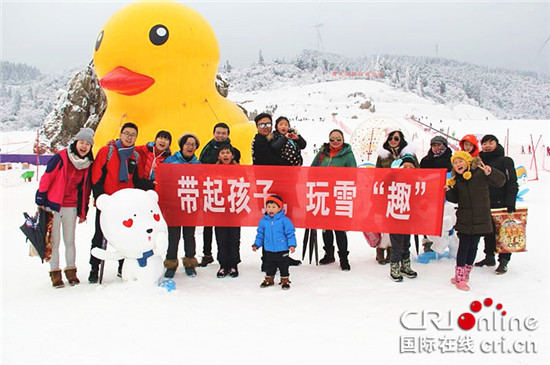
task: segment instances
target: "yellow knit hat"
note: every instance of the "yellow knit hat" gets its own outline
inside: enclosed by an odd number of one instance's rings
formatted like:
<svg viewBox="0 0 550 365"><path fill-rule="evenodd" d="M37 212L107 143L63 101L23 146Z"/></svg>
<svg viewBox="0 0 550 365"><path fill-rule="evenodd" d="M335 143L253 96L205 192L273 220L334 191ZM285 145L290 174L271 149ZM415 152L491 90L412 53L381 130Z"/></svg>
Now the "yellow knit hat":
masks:
<svg viewBox="0 0 550 365"><path fill-rule="evenodd" d="M457 158L459 158L463 160L469 165L471 165L473 158L468 152L464 151L458 151L454 153L451 158L451 164Z"/></svg>
<svg viewBox="0 0 550 365"><path fill-rule="evenodd" d="M469 180L471 178L472 174L470 171L471 165L473 161L473 158L468 152L464 151L456 151L451 158L451 164L457 158L464 160L467 164L468 166L468 170L462 174L462 175L465 180ZM447 185L451 187L455 185L456 181L455 180L454 172L453 170L453 175L451 179L447 179Z"/></svg>

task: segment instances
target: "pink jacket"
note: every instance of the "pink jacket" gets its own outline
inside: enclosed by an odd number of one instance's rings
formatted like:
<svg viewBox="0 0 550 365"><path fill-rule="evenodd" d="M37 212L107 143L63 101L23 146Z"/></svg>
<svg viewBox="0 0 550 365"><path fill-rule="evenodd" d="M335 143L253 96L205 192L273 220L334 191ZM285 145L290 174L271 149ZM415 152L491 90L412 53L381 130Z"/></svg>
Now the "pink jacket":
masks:
<svg viewBox="0 0 550 365"><path fill-rule="evenodd" d="M47 164L46 171L40 180L39 187L37 191L35 201L37 205L48 207L53 210L59 212L62 205L66 184L67 164L72 163L69 161L67 149L64 149L54 156ZM91 182L90 167L85 169L84 178L82 182L79 186L77 200L77 213L78 217L85 219L88 211L89 199L91 191Z"/></svg>

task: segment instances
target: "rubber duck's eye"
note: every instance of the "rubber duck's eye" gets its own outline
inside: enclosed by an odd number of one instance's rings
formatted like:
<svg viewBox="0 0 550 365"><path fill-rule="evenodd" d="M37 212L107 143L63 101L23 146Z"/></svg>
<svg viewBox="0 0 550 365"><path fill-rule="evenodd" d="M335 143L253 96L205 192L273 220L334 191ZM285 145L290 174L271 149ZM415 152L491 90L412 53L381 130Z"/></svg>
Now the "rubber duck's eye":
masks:
<svg viewBox="0 0 550 365"><path fill-rule="evenodd" d="M168 29L163 25L159 24L152 27L149 34L150 41L155 45L159 46L162 45L168 40L169 34Z"/></svg>
<svg viewBox="0 0 550 365"><path fill-rule="evenodd" d="M104 35L104 31L102 30L99 34L97 38L95 47L95 51L99 51L98 50L100 46Z"/></svg>

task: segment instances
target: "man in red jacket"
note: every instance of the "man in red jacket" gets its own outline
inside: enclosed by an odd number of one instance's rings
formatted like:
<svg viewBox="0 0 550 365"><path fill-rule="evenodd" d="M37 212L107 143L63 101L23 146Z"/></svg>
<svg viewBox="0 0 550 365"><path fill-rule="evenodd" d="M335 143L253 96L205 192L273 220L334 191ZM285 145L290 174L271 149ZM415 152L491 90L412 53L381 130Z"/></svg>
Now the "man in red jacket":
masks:
<svg viewBox="0 0 550 365"><path fill-rule="evenodd" d="M138 128L134 123L128 122L122 126L119 138L113 144L102 147L98 152L94 163L92 167L92 187L95 200L102 194L106 193L110 195L122 189L138 187L141 183L138 174L138 154L134 150L134 146L138 132ZM100 211L96 210L95 232L92 242L92 248L97 247L102 247L104 237L100 225ZM91 255L90 258L91 269L88 281L92 284L98 282L99 268L101 260ZM119 261L118 275L121 276L123 260Z"/></svg>

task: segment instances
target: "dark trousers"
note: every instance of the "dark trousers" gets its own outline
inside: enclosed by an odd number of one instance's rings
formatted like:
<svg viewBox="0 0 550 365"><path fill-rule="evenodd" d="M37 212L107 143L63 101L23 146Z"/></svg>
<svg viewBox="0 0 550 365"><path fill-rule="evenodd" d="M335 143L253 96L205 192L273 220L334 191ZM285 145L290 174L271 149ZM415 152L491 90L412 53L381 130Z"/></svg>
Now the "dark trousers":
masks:
<svg viewBox="0 0 550 365"><path fill-rule="evenodd" d="M166 259L177 260L177 256L180 237L181 235L183 237L184 245L185 257L190 258L195 257L196 251L196 243L194 234L195 232L195 227L184 227L177 226L173 227L168 227L168 247L166 257Z"/></svg>
<svg viewBox="0 0 550 365"><path fill-rule="evenodd" d="M240 227L215 227L215 233L218 249L217 259L221 267L226 269L237 268L237 266L240 262Z"/></svg>
<svg viewBox="0 0 550 365"><path fill-rule="evenodd" d="M486 256L493 257L496 251L496 228L493 222L493 233L488 234L484 236L484 241L485 245L484 252ZM511 258L511 253L502 253L498 255L498 260L500 261L504 259L505 260L509 262Z"/></svg>
<svg viewBox="0 0 550 365"><path fill-rule="evenodd" d="M279 268L281 278L282 277L289 277L289 251L284 251L276 252L264 251L264 259L265 271L267 276L274 276Z"/></svg>
<svg viewBox="0 0 550 365"><path fill-rule="evenodd" d="M410 258L410 235L396 234L390 234L391 250L391 258L390 260L393 264Z"/></svg>
<svg viewBox="0 0 550 365"><path fill-rule="evenodd" d="M478 244L481 237L480 235L473 235L458 233L459 244L456 261L456 265L461 267L467 265L473 265L477 252Z"/></svg>
<svg viewBox="0 0 550 365"><path fill-rule="evenodd" d="M213 231L213 227L203 227L203 255L206 256L212 256L212 251Z"/></svg>
<svg viewBox="0 0 550 365"><path fill-rule="evenodd" d="M323 230L323 237L324 247L325 252L334 255L334 236L336 236L336 241L340 255L346 255L347 257L348 251L348 245L347 236L345 231L341 231Z"/></svg>
<svg viewBox="0 0 550 365"><path fill-rule="evenodd" d="M100 222L100 217L101 213L100 210L96 209L95 231L94 235L92 239L92 243L91 248L97 247L98 248L103 248L103 242L104 236L101 229ZM91 264L92 270L96 271L99 270L99 266L102 260L101 260L90 254L90 258L89 263ZM121 270L124 262L124 258L119 261L119 271Z"/></svg>

